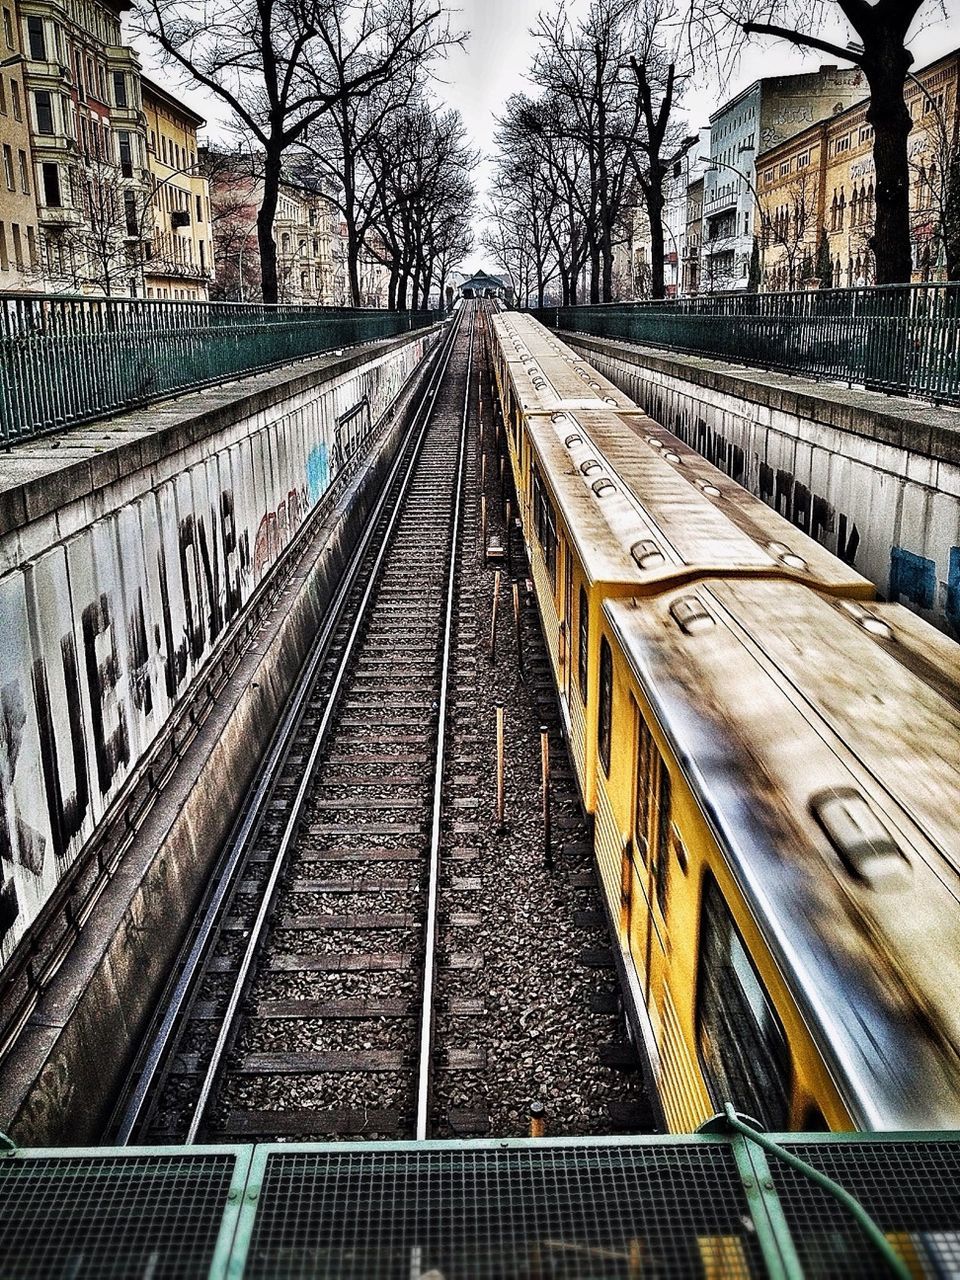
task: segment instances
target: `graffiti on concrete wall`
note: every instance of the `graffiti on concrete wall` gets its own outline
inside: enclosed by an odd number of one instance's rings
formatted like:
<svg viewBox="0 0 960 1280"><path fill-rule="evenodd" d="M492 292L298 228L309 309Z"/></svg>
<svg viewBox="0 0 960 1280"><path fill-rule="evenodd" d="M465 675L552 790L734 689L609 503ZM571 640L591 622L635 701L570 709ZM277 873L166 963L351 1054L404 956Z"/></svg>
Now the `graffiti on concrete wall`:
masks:
<svg viewBox="0 0 960 1280"><path fill-rule="evenodd" d="M342 468L356 452L425 353L422 338L286 405L205 445L160 483L144 472L142 493L110 508L108 493L98 507L105 512L0 579L0 958L6 960L99 823L123 783L185 695L219 639Z"/></svg>

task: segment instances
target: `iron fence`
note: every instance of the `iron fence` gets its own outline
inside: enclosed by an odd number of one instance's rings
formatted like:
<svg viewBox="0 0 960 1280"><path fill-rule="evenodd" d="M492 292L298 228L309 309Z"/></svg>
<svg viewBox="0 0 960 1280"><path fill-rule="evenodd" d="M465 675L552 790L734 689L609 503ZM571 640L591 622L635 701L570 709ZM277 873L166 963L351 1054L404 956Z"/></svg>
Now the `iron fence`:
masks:
<svg viewBox="0 0 960 1280"><path fill-rule="evenodd" d="M107 416L156 399L352 345L393 336L428 325L438 318L434 312L402 312L311 306L53 297L0 294L0 439L4 445Z"/></svg>
<svg viewBox="0 0 960 1280"><path fill-rule="evenodd" d="M534 312L545 324L559 329L624 340L875 389L950 403L960 403L960 284L917 284L779 293L707 295L667 301L547 308Z"/></svg>

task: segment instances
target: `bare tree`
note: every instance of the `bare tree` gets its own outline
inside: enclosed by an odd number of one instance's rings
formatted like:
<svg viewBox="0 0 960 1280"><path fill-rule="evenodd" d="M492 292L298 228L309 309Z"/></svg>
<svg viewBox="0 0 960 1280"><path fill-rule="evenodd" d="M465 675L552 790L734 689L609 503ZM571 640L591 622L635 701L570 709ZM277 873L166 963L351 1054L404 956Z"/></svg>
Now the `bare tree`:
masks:
<svg viewBox="0 0 960 1280"><path fill-rule="evenodd" d="M724 23L751 35L769 35L861 66L871 92L867 118L874 130L874 146L876 217L870 245L875 261L877 284L909 282L911 275L908 139L912 123L904 98L905 84L914 58L906 43L923 18L947 14L943 0L691 0L695 17L717 47ZM844 47L816 33L842 19L857 38Z"/></svg>
<svg viewBox="0 0 960 1280"><path fill-rule="evenodd" d="M532 81L550 94L559 108L558 123L565 136L583 146L590 194L585 206L585 224L591 268L590 301L611 300L613 289L613 265L615 236L632 171L631 152L626 140L636 136L639 126L639 103L623 74L630 53L629 33L635 0L592 0L584 17L574 21L563 2L552 16L542 15L534 31L539 43L531 75Z"/></svg>
<svg viewBox="0 0 960 1280"><path fill-rule="evenodd" d="M650 268L651 297L658 299L665 297L664 264L665 253L664 232L665 184L676 166L697 141L697 135L688 135L676 120L674 111L680 91L689 74L690 66L685 27L672 0L642 0L634 17L633 51L630 56L630 65L636 81L642 127L628 140L636 178L646 209L651 247Z"/></svg>
<svg viewBox="0 0 960 1280"><path fill-rule="evenodd" d="M262 151L262 188L257 227L264 301L276 302L278 294L276 245L272 236L285 155L325 113L346 97L354 99L368 95L398 75L404 75L449 35L432 0L144 0L140 28L158 44L165 59L181 68L228 107L238 128Z"/></svg>
<svg viewBox="0 0 960 1280"><path fill-rule="evenodd" d="M442 259L447 273L456 264L451 237L456 233L465 236L475 196L469 176L479 158L468 144L461 117L457 111L438 112L432 102L417 94L406 108L388 117L387 126L377 133L371 152L371 166L377 175L378 208L375 232L379 256L390 271L389 304L398 309L427 306L436 268Z"/></svg>

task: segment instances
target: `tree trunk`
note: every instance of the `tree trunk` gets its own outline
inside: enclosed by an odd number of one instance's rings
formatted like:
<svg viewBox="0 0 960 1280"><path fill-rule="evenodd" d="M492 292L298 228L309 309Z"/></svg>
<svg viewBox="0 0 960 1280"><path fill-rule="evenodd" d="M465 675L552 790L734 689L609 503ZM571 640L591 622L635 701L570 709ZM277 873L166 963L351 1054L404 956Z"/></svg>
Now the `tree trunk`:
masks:
<svg viewBox="0 0 960 1280"><path fill-rule="evenodd" d="M398 296L399 272L396 264L392 264L390 270L390 274L388 288L388 306L391 311L398 311Z"/></svg>
<svg viewBox="0 0 960 1280"><path fill-rule="evenodd" d="M870 89L870 102L866 118L874 128L875 200L875 228L869 242L875 258L877 284L909 283L912 269L910 231L908 137L913 122L904 101L904 81L912 59L904 48L891 49L889 41L884 41L881 48L868 51L864 58L864 69Z"/></svg>
<svg viewBox="0 0 960 1280"><path fill-rule="evenodd" d="M601 274L601 251L599 242L593 241L590 246L590 304L596 304L600 302Z"/></svg>
<svg viewBox="0 0 960 1280"><path fill-rule="evenodd" d="M649 224L651 251L651 297L656 300L665 298L665 272L664 268L665 246L663 211L665 203L662 189L664 177L658 174L651 163L651 186L645 196L645 202Z"/></svg>
<svg viewBox="0 0 960 1280"><path fill-rule="evenodd" d="M275 304L278 300L278 280L276 247L273 235L273 226L277 209L282 167L282 153L275 148L266 151L264 157L263 194L257 217L257 235L261 266L261 283L263 302Z"/></svg>
<svg viewBox="0 0 960 1280"><path fill-rule="evenodd" d="M361 296L360 265L361 243L355 229L348 220L347 225L347 255L348 277L351 305L358 308L362 305Z"/></svg>

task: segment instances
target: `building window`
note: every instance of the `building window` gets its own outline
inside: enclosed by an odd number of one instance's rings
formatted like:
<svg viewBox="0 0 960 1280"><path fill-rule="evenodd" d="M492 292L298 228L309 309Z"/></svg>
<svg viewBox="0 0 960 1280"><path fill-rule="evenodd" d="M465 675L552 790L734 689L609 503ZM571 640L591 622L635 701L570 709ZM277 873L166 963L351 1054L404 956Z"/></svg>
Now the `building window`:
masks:
<svg viewBox="0 0 960 1280"><path fill-rule="evenodd" d="M130 190L124 191L124 208L126 231L127 236L136 236L138 233L138 224L134 193Z"/></svg>
<svg viewBox="0 0 960 1280"><path fill-rule="evenodd" d="M59 176L59 166L55 163L43 163L41 167L43 183L44 201L47 207L56 208L61 207L61 192Z"/></svg>
<svg viewBox="0 0 960 1280"><path fill-rule="evenodd" d="M791 171L791 164L790 160L784 160L779 167L779 176L782 177L788 175Z"/></svg>
<svg viewBox="0 0 960 1280"><path fill-rule="evenodd" d="M8 49L15 50L17 46L14 37L12 14L9 8L3 7L3 27L6 46Z"/></svg>
<svg viewBox="0 0 960 1280"><path fill-rule="evenodd" d="M53 135L54 131L51 93L47 91L35 91L34 96L37 132L42 135Z"/></svg>
<svg viewBox="0 0 960 1280"><path fill-rule="evenodd" d="M19 167L21 188L23 194L30 195L29 163L27 155L25 151L21 149L18 152Z"/></svg>
<svg viewBox="0 0 960 1280"><path fill-rule="evenodd" d="M792 1067L784 1029L752 961L715 879L709 873L704 880L701 912L700 953L697 998L697 1045L704 1077L715 1108L731 1100L737 1110L757 1119L766 1131L783 1131L789 1126Z"/></svg>
<svg viewBox="0 0 960 1280"><path fill-rule="evenodd" d="M612 653L607 639L603 636L600 647L598 720L598 753L605 773L609 776L611 760L613 685Z"/></svg>
<svg viewBox="0 0 960 1280"><path fill-rule="evenodd" d="M834 143L834 149L836 155L847 151L850 147L850 135L848 134L836 139Z"/></svg>
<svg viewBox="0 0 960 1280"><path fill-rule="evenodd" d="M29 49L31 60L46 61L46 49L42 18L31 16L27 20L27 26Z"/></svg>
<svg viewBox="0 0 960 1280"><path fill-rule="evenodd" d="M121 173L124 178L131 178L133 175L133 169L130 134L126 131L120 131L118 134L118 144Z"/></svg>
<svg viewBox="0 0 960 1280"><path fill-rule="evenodd" d="M11 83L13 114L15 121L22 121L22 106L19 82L15 79L11 79Z"/></svg>
<svg viewBox="0 0 960 1280"><path fill-rule="evenodd" d="M810 151L806 151L797 156L797 169L803 168L808 166L810 162Z"/></svg>
<svg viewBox="0 0 960 1280"><path fill-rule="evenodd" d="M196 222L199 223L203 222L202 201L200 195L195 195L196 215Z"/></svg>
<svg viewBox="0 0 960 1280"><path fill-rule="evenodd" d="M9 263L7 250L5 228L4 223L0 220L0 271L6 272L9 268Z"/></svg>
<svg viewBox="0 0 960 1280"><path fill-rule="evenodd" d="M14 250L15 263L18 271L22 271L24 266L21 235L19 225L14 223L11 227Z"/></svg>
<svg viewBox="0 0 960 1280"><path fill-rule="evenodd" d="M15 191L16 186L12 150L9 144L3 144L3 161L4 175L8 191Z"/></svg>
<svg viewBox="0 0 960 1280"><path fill-rule="evenodd" d="M35 232L33 227L28 227L27 231L28 249L31 268L36 268L38 263L36 237Z"/></svg>
<svg viewBox="0 0 960 1280"><path fill-rule="evenodd" d="M121 72L114 72L113 77L113 81L115 105L119 108L124 108L128 106L128 101L125 75Z"/></svg>

